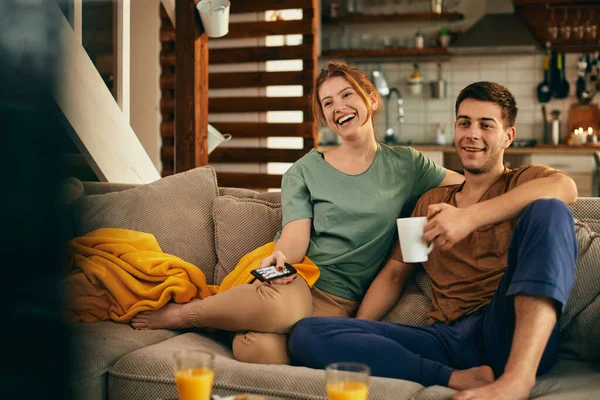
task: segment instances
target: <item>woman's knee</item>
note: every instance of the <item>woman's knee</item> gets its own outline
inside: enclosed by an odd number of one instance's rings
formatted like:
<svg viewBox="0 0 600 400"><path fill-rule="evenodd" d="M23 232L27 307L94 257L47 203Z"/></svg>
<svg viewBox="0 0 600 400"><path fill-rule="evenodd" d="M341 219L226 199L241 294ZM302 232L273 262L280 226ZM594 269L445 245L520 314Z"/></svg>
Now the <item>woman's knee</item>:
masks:
<svg viewBox="0 0 600 400"><path fill-rule="evenodd" d="M259 311L261 318L264 318L266 324L272 327L272 332L283 333L287 333L298 321L311 315L312 313L312 300L309 287L302 278L298 278L293 282L287 285L262 285L257 289L264 300L264 309ZM296 283L295 281L303 281Z"/></svg>
<svg viewBox="0 0 600 400"><path fill-rule="evenodd" d="M262 364L289 364L290 359L287 348L287 335L253 332L248 332L244 334L238 334L234 337L233 344L233 353L236 360L243 362Z"/></svg>

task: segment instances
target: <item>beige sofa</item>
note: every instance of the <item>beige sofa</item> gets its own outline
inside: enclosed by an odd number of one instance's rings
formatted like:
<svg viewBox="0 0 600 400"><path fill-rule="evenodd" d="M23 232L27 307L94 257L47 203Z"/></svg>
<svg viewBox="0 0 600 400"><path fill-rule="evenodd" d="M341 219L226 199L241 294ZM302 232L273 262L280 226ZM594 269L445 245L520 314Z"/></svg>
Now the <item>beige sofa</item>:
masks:
<svg viewBox="0 0 600 400"><path fill-rule="evenodd" d="M119 227L149 232L155 235L165 252L175 254L204 270L209 283L219 283L243 253L271 240L280 227L281 213L278 193L259 193L243 189L219 188L213 168L204 167L162 179L151 184L139 186L99 183L84 183L72 178L65 181L62 189L61 210L64 220L69 222L65 238L81 235L101 227ZM104 321L72 324L72 388L76 399L146 400L176 398L176 391L172 374L171 354L181 348L201 347L217 353L214 393L222 396L246 392L275 395L291 399L325 399L323 371L294 366L259 365L237 362L232 356L230 335L224 332L210 333L199 330L173 331L168 330L136 331L125 324ZM594 232L600 232L600 199L580 198L572 207L575 215L580 252L576 283L563 318L561 360L551 372L540 379L531 396L541 399L600 399L600 236ZM402 399L447 399L454 393L451 389L440 387L424 387L414 382L374 377L371 381L369 398L373 400ZM389 321L422 325L430 303L427 276L419 272L395 307L384 319Z"/></svg>

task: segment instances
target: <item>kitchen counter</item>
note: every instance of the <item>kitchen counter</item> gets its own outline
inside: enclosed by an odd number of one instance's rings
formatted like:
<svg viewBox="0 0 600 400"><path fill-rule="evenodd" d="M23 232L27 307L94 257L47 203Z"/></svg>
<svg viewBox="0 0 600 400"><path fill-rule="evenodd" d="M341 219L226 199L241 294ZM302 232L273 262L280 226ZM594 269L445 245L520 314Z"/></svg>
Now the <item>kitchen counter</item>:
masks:
<svg viewBox="0 0 600 400"><path fill-rule="evenodd" d="M584 145L575 146L561 145L554 146L552 145L536 145L536 147L509 147L505 152L505 154L524 154L561 154L584 155L593 155L596 151L600 151L600 146ZM453 153L457 152L453 146L444 146L433 144L422 144L414 143L414 144L409 145L417 150L424 152L432 152ZM324 151L337 146L331 145L325 146L318 146L317 151Z"/></svg>

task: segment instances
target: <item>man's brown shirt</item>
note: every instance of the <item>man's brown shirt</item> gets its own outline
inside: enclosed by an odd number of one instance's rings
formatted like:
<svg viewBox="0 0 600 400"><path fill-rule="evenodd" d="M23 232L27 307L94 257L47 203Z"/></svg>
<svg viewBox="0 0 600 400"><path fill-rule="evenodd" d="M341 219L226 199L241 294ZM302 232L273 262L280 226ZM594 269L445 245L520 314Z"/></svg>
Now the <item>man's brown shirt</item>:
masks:
<svg viewBox="0 0 600 400"><path fill-rule="evenodd" d="M480 227L446 251L434 248L423 266L431 280L432 298L432 308L428 315L429 324L438 321L450 323L487 305L498 288L500 280L506 269L509 245L513 229L518 221L518 217L507 221ZM541 165L529 165L512 170L507 168L500 178L484 193L479 202L496 197L528 181L563 172ZM427 216L427 205L446 202L456 208L456 194L463 189L463 184L432 189L424 194L418 202L412 214L413 217ZM398 243L392 252L392 258L401 261L401 254Z"/></svg>

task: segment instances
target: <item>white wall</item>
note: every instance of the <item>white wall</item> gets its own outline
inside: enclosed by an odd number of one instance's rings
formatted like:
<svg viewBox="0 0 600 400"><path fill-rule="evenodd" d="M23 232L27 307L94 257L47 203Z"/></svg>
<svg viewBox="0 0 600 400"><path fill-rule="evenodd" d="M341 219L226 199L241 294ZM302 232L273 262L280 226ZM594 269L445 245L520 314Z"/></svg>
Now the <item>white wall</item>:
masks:
<svg viewBox="0 0 600 400"><path fill-rule="evenodd" d="M159 105L161 93L159 84L160 78L160 27L159 0L131 0L131 72L130 76L131 84L131 107L130 124L158 171L162 171L162 164L160 158L161 139L160 134L160 126L161 118Z"/></svg>
<svg viewBox="0 0 600 400"><path fill-rule="evenodd" d="M400 141L409 141L420 143L435 141L435 130L438 123L445 124L451 133L454 120L454 102L461 89L473 82L484 80L497 82L507 87L515 97L519 111L516 124L518 139L542 139L542 118L541 107L536 98L536 88L543 78L543 68L544 54L526 55L466 56L454 56L442 63L442 77L448 81L448 99L431 99L429 84L424 85L422 95L411 95L406 81L413 69L412 61L418 63L425 82L438 79L436 62L431 60L427 62L417 58L403 62L365 62L355 64L369 74L375 69L383 70L390 86L399 88L404 98L405 123L401 124L396 121L395 95L391 100L393 104L389 106L391 127L399 134ZM464 31L480 18L486 10L486 2L481 0L451 0L457 6L457 10L465 15L465 20L453 22L422 21L348 25L349 32L361 35L368 34L372 39L387 36L409 43L413 40L415 32L420 29L430 41L434 39L442 26L446 26L453 30ZM567 129L569 107L577 101L575 94L575 84L577 77L576 63L579 54L566 54L566 75L570 85L570 94L568 98L560 100L553 99L546 107L549 114L552 109L560 109L563 129ZM339 38L342 28L323 25L323 38ZM377 131L381 136L385 132L383 112L376 121ZM395 12L406 12L405 6L409 3L401 2ZM413 5L427 7L427 2L416 0ZM323 65L330 60L321 57L319 64ZM595 103L600 102L600 96L596 96Z"/></svg>

